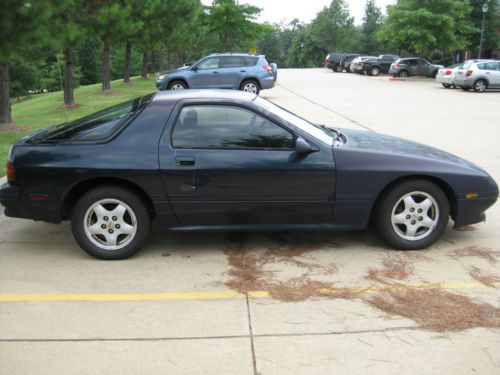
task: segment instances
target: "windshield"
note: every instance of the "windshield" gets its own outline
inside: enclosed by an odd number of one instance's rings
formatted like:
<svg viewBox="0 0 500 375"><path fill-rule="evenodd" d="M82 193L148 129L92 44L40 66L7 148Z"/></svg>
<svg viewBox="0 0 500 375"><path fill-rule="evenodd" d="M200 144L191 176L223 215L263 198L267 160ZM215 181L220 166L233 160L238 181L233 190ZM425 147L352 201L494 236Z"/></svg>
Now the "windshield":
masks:
<svg viewBox="0 0 500 375"><path fill-rule="evenodd" d="M114 133L124 125L152 100L155 93L124 102L93 114L71 122L58 125L42 130L31 137L27 142L47 142L72 141L96 141L104 139L108 137Z"/></svg>
<svg viewBox="0 0 500 375"><path fill-rule="evenodd" d="M260 97L256 97L254 101L256 104L275 114L291 124L313 136L315 138L329 145L333 145L334 137L336 133L335 130L326 127L313 124L306 120L279 106L271 102Z"/></svg>

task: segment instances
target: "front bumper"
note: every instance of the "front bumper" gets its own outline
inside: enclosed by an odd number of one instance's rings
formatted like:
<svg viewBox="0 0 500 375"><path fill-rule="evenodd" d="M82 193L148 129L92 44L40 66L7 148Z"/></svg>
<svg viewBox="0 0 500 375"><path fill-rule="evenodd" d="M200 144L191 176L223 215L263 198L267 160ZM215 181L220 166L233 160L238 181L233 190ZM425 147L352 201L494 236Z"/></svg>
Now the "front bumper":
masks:
<svg viewBox="0 0 500 375"><path fill-rule="evenodd" d="M159 90L166 90L167 88L167 83L169 83L165 80L157 79L156 82L156 88Z"/></svg>
<svg viewBox="0 0 500 375"><path fill-rule="evenodd" d="M479 193L478 198L468 199L463 196L457 199L456 216L454 219L454 227L460 227L485 221L486 217L485 211L493 205L497 201L499 194L498 187L494 186L493 189L485 193ZM495 184L493 180L492 184Z"/></svg>

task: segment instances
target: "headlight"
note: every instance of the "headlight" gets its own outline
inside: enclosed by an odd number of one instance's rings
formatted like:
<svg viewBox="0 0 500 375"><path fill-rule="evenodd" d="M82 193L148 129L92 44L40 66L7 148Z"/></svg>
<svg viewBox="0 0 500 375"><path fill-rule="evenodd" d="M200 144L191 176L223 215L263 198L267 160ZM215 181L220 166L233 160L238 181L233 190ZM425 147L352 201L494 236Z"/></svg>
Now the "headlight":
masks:
<svg viewBox="0 0 500 375"><path fill-rule="evenodd" d="M164 80L167 79L168 75L169 74L161 74L159 77L160 80Z"/></svg>

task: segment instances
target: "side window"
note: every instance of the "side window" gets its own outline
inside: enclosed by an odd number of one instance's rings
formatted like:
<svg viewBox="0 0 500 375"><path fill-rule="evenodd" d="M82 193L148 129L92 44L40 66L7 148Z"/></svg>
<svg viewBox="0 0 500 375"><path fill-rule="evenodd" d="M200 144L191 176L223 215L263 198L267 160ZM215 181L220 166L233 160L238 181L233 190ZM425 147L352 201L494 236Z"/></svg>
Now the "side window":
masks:
<svg viewBox="0 0 500 375"><path fill-rule="evenodd" d="M175 122L172 137L173 146L179 148L197 148L208 149L212 148L247 149L267 149L288 150L293 148L293 134L274 123L250 110L236 106L218 105L194 105L184 107Z"/></svg>
<svg viewBox="0 0 500 375"><path fill-rule="evenodd" d="M245 64L243 58L239 56L225 56L223 57L222 58L222 68L230 68L241 67L245 66Z"/></svg>
<svg viewBox="0 0 500 375"><path fill-rule="evenodd" d="M410 60L406 60L406 64L410 66L414 66L418 65L418 61L414 59L408 59Z"/></svg>
<svg viewBox="0 0 500 375"><path fill-rule="evenodd" d="M256 65L258 61L258 57L256 57L246 56L245 58L244 56L245 65L243 66L250 67L254 66ZM266 65L268 65L267 63Z"/></svg>
<svg viewBox="0 0 500 375"><path fill-rule="evenodd" d="M212 57L214 58L209 58L203 61L199 64L198 63L198 67L200 70L204 70L215 69L219 68L219 57Z"/></svg>
<svg viewBox="0 0 500 375"><path fill-rule="evenodd" d="M480 63L482 64L477 64L478 69L483 70L487 70L488 68L487 66L489 65L486 63Z"/></svg>

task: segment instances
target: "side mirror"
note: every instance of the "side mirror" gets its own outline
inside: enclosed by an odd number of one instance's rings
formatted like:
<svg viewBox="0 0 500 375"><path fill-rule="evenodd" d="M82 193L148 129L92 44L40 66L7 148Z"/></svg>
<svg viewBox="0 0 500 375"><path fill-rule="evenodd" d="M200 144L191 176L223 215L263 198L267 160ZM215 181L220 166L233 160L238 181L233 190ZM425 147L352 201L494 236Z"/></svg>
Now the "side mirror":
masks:
<svg viewBox="0 0 500 375"><path fill-rule="evenodd" d="M195 66L191 66L191 70L195 71L195 73L198 69L197 65L193 65Z"/></svg>
<svg viewBox="0 0 500 375"><path fill-rule="evenodd" d="M303 138L299 136L296 140L295 147L295 151L297 155L306 155L310 153L318 151L318 149L317 148L313 146Z"/></svg>

